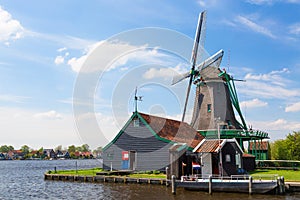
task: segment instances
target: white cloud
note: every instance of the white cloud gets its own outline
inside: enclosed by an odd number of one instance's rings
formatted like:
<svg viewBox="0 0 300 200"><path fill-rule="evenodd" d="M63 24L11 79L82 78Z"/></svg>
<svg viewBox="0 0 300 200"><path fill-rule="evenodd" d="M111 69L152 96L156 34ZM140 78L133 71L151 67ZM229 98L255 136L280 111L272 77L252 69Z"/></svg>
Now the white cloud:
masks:
<svg viewBox="0 0 300 200"><path fill-rule="evenodd" d="M62 56L57 56L54 61L54 63L57 65L65 63L64 62L64 57Z"/></svg>
<svg viewBox="0 0 300 200"><path fill-rule="evenodd" d="M244 87L240 87L238 91L248 96L256 98L258 97L263 98L285 99L292 97L296 97L300 95L300 93L299 89L285 88L284 87L268 83L257 81L247 81Z"/></svg>
<svg viewBox="0 0 300 200"><path fill-rule="evenodd" d="M72 114L64 114L63 119L59 120L45 120L44 118L34 117L36 111L29 110L18 108L14 108L0 107L0 130L2 133L6 133L1 136L1 143L6 144L10 144L19 149L22 145L26 144L31 147L37 149L41 147L48 148L53 148L60 144L66 147L73 144L77 146L86 143L80 140L80 138L76 132L74 125L74 120Z"/></svg>
<svg viewBox="0 0 300 200"><path fill-rule="evenodd" d="M173 68L151 68L142 76L146 79L161 78L173 78L175 75L180 74L184 72L186 72L186 67L182 67L184 66L184 64L180 64Z"/></svg>
<svg viewBox="0 0 300 200"><path fill-rule="evenodd" d="M281 118L273 121L254 121L251 123L255 129L266 130L267 130L271 133L273 131L280 131L284 134L286 134L289 132L296 131L300 130L300 123L298 122L292 121L288 121L284 119ZM282 136L284 136L283 134Z"/></svg>
<svg viewBox="0 0 300 200"><path fill-rule="evenodd" d="M26 100L30 98L31 97L19 96L7 94L2 94L4 95L0 95L0 101L13 102L18 103L22 103L26 101Z"/></svg>
<svg viewBox="0 0 300 200"><path fill-rule="evenodd" d="M198 0L198 3L200 6L205 8L215 6L213 5L217 5L215 4L219 2L215 0Z"/></svg>
<svg viewBox="0 0 300 200"><path fill-rule="evenodd" d="M289 27L289 33L297 35L300 35L300 23L295 23L297 24L294 24L290 26Z"/></svg>
<svg viewBox="0 0 300 200"><path fill-rule="evenodd" d="M134 46L122 41L101 41L89 46L81 57L73 57L66 62L71 66L72 70L76 72L92 72L100 70L101 71L109 71L121 66L123 67L122 70L126 69L127 67L124 68L124 65L131 61L137 62L141 62L149 64L153 64L154 63L158 65L165 64L167 63L165 59L166 54L160 53L157 48L148 48L147 45L139 46ZM85 65L84 70L81 66Z"/></svg>
<svg viewBox="0 0 300 200"><path fill-rule="evenodd" d="M243 16L240 16L240 15L235 18L235 21L247 27L253 31L264 35L270 37L270 38L275 39L276 37L271 31L264 26L260 25L249 19Z"/></svg>
<svg viewBox="0 0 300 200"><path fill-rule="evenodd" d="M63 48L60 48L56 51L61 52L66 51L68 49L65 47L61 47Z"/></svg>
<svg viewBox="0 0 300 200"><path fill-rule="evenodd" d="M40 113L34 114L34 117L36 118L45 119L56 120L60 119L59 120L63 119L62 115L56 111L53 110L49 111Z"/></svg>
<svg viewBox="0 0 300 200"><path fill-rule="evenodd" d="M276 3L284 3L299 4L300 2L300 0L247 0L245 1L251 4L260 5L272 5Z"/></svg>
<svg viewBox="0 0 300 200"><path fill-rule="evenodd" d="M274 3L274 0L248 0L245 2L251 3L249 4L262 5L264 4L271 5Z"/></svg>
<svg viewBox="0 0 300 200"><path fill-rule="evenodd" d="M282 86L286 85L289 81L280 76L280 74L289 73L289 70L286 68L281 69L283 70L273 71L269 72L271 73L263 74L257 74L257 75L249 73L245 75L247 76L243 77L247 80L263 81L270 82L273 84Z"/></svg>
<svg viewBox="0 0 300 200"><path fill-rule="evenodd" d="M18 20L13 19L10 13L5 10L0 6L0 41L6 43L4 44L9 45L9 41L12 40L20 39L22 36L24 32L24 29Z"/></svg>
<svg viewBox="0 0 300 200"><path fill-rule="evenodd" d="M296 112L300 111L300 102L296 102L298 103L295 103L286 107L285 110L285 112Z"/></svg>
<svg viewBox="0 0 300 200"><path fill-rule="evenodd" d="M268 105L268 103L266 102L264 102L256 98L248 101L243 101L239 104L243 107L251 108L260 107L264 107Z"/></svg>
<svg viewBox="0 0 300 200"><path fill-rule="evenodd" d="M286 100L288 98L295 97L299 97L300 95L300 90L297 88L290 87L292 81L284 77L285 74L289 73L289 70L286 68L281 69L283 70L274 71L264 74L252 74L250 73L246 74L245 78L246 82L243 86L244 87L239 87L238 91L249 97L254 98L267 98L282 99Z"/></svg>

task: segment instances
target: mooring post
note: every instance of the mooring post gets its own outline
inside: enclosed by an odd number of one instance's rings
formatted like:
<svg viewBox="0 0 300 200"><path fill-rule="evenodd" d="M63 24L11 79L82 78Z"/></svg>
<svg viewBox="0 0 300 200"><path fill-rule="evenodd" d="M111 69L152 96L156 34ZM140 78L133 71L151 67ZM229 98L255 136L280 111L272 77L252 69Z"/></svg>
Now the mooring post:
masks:
<svg viewBox="0 0 300 200"><path fill-rule="evenodd" d="M251 176L249 176L249 195L252 195L252 187L253 177Z"/></svg>
<svg viewBox="0 0 300 200"><path fill-rule="evenodd" d="M276 194L281 194L281 188L280 177L277 177L277 183Z"/></svg>
<svg viewBox="0 0 300 200"><path fill-rule="evenodd" d="M171 180L172 194L174 194L175 196L176 192L176 181L175 183L176 178L175 175L172 175Z"/></svg>
<svg viewBox="0 0 300 200"><path fill-rule="evenodd" d="M212 192L212 175L210 175L209 178L209 193L211 196Z"/></svg>
<svg viewBox="0 0 300 200"><path fill-rule="evenodd" d="M277 194L284 194L285 193L285 189L284 178L282 175L282 177L278 177L277 180Z"/></svg>
<svg viewBox="0 0 300 200"><path fill-rule="evenodd" d="M281 177L282 187L282 194L285 194L285 185L284 176Z"/></svg>
<svg viewBox="0 0 300 200"><path fill-rule="evenodd" d="M169 167L166 167L166 184L167 188L169 185L168 178L168 174L169 172L168 171Z"/></svg>

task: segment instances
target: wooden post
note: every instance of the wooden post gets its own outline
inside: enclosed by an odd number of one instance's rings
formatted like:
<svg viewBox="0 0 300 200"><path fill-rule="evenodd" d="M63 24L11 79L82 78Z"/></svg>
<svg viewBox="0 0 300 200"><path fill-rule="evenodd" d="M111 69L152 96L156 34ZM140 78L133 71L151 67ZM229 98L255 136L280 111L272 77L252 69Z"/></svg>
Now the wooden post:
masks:
<svg viewBox="0 0 300 200"><path fill-rule="evenodd" d="M173 194L175 195L176 193L176 181L175 183L176 178L175 175L172 175L171 179L172 193Z"/></svg>
<svg viewBox="0 0 300 200"><path fill-rule="evenodd" d="M281 176L282 190L282 194L285 194L285 183L284 178L285 177Z"/></svg>
<svg viewBox="0 0 300 200"><path fill-rule="evenodd" d="M169 185L168 181L169 171L169 167L166 167L166 184L167 188Z"/></svg>
<svg viewBox="0 0 300 200"><path fill-rule="evenodd" d="M253 180L252 176L249 176L249 195L252 195L252 184Z"/></svg>
<svg viewBox="0 0 300 200"><path fill-rule="evenodd" d="M210 175L209 178L209 193L211 196L212 192L212 175Z"/></svg>
<svg viewBox="0 0 300 200"><path fill-rule="evenodd" d="M277 183L276 194L280 194L280 179L281 178L277 177Z"/></svg>
<svg viewBox="0 0 300 200"><path fill-rule="evenodd" d="M285 193L285 189L284 178L282 175L282 177L278 177L277 182L277 194L284 194Z"/></svg>

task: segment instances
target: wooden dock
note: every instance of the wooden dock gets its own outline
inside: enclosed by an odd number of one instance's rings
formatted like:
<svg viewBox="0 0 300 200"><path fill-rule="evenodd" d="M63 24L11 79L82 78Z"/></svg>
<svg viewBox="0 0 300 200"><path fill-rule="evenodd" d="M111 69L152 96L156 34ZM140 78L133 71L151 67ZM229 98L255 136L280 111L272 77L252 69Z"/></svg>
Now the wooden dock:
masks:
<svg viewBox="0 0 300 200"><path fill-rule="evenodd" d="M46 180L63 181L80 182L101 183L107 182L110 183L123 183L144 184L149 184L164 185L168 186L170 184L170 180L165 179L161 179L155 178L157 179L151 178L135 178L123 176L111 176L97 175L93 176L75 175L52 174L51 174L44 174L44 179Z"/></svg>
<svg viewBox="0 0 300 200"><path fill-rule="evenodd" d="M172 186L172 193L176 194L176 187L181 187L187 185L181 185L184 183L178 183L180 182L174 179L174 183L172 185L171 182L172 180L153 178L135 178L124 176L111 176L97 175L93 176L89 175L74 175L52 174L44 174L44 178L45 180L54 181L66 181L73 182L106 183L113 183L134 184L148 184L161 185ZM284 182L284 187L282 192L278 192L277 194L282 194L286 192L289 193L296 192L300 192L300 182ZM214 190L213 185L210 186L212 186L209 193L210 193ZM248 189L249 195L253 192L256 193L253 191ZM193 184L189 185L187 186L193 186ZM206 190L209 190L209 186L208 189Z"/></svg>

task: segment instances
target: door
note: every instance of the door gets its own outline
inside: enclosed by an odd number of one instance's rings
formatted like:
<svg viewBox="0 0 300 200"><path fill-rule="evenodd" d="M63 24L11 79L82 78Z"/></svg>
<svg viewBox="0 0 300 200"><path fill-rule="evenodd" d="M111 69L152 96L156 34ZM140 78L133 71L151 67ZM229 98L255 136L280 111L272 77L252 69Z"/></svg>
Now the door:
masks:
<svg viewBox="0 0 300 200"><path fill-rule="evenodd" d="M129 152L127 151L122 151L122 169L124 170L128 170L129 168Z"/></svg>
<svg viewBox="0 0 300 200"><path fill-rule="evenodd" d="M136 154L137 156L136 151L131 150L130 152L129 150L129 169L131 170L135 170L136 168L136 157L137 159Z"/></svg>
<svg viewBox="0 0 300 200"><path fill-rule="evenodd" d="M201 157L201 161L202 167L201 166L202 177L204 178L208 178L210 174L211 176L212 174L212 162L211 153L203 153Z"/></svg>

